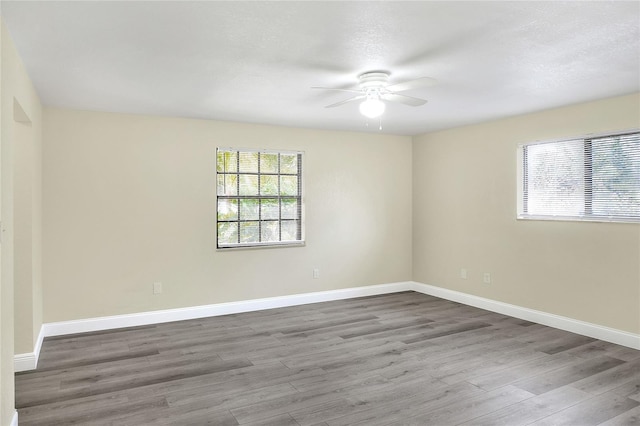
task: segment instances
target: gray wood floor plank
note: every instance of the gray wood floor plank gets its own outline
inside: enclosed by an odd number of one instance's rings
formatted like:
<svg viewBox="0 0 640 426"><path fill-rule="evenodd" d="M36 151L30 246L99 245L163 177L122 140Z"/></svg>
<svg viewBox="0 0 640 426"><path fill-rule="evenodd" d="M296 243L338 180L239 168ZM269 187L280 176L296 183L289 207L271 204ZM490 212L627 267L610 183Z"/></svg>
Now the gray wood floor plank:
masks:
<svg viewBox="0 0 640 426"><path fill-rule="evenodd" d="M573 388L569 386L565 386L502 408L485 415L468 420L464 425L472 426L509 426L526 425L547 417L557 412L567 408L592 397L590 394Z"/></svg>
<svg viewBox="0 0 640 426"><path fill-rule="evenodd" d="M608 420L601 424L601 426L636 426L640 425L640 406L639 406L627 411L626 411L619 415Z"/></svg>
<svg viewBox="0 0 640 426"><path fill-rule="evenodd" d="M588 399L533 423L531 425L542 426L579 425L584 426L598 425L616 417L623 413L638 407L640 403L611 392L607 392L598 396Z"/></svg>
<svg viewBox="0 0 640 426"><path fill-rule="evenodd" d="M634 424L640 404L640 351L634 350L414 292L405 292L153 325L48 338L43 343L38 370L16 374L16 401L21 425L262 425L365 425L412 424L446 426L464 422L471 424L505 424L521 422L583 424Z"/></svg>
<svg viewBox="0 0 640 426"><path fill-rule="evenodd" d="M517 381L513 384L521 389L529 391L536 394L540 394L565 385L570 384L585 378L610 369L623 364L623 361L605 356L586 360L582 360L576 364L566 367L529 379Z"/></svg>
<svg viewBox="0 0 640 426"><path fill-rule="evenodd" d="M548 355L544 357L518 365L518 368L501 370L483 375L469 380L472 383L486 390L492 390L512 383L552 372L576 364L579 358L561 353L554 355Z"/></svg>
<svg viewBox="0 0 640 426"><path fill-rule="evenodd" d="M255 423L248 423L244 425L248 426L299 426L299 424L287 413L279 415L270 418L262 419Z"/></svg>
<svg viewBox="0 0 640 426"><path fill-rule="evenodd" d="M630 381L634 381L640 384L640 358L617 366L591 376L587 377L572 384L573 387L592 394L597 395L616 388Z"/></svg>
<svg viewBox="0 0 640 426"><path fill-rule="evenodd" d="M500 389L488 392L485 394L458 401L445 407L412 417L408 419L397 419L387 424L391 425L421 424L426 425L449 424L459 424L470 419L475 418L509 405L531 398L532 394L512 386L508 386Z"/></svg>
<svg viewBox="0 0 640 426"><path fill-rule="evenodd" d="M388 392L366 395L362 399L370 404L358 411L333 419L325 420L326 423L332 426L366 425L385 424L393 420L408 419L415 415L417 407L423 412L429 412L473 396L486 394L486 392L468 383L463 382L448 386L433 386L422 394L396 399L396 394Z"/></svg>

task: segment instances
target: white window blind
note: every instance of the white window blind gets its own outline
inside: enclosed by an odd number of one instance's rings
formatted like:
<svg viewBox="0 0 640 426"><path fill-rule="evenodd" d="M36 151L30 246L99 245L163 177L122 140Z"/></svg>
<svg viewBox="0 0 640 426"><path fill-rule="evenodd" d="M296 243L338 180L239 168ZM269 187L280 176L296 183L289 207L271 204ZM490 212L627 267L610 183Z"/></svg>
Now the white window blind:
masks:
<svg viewBox="0 0 640 426"><path fill-rule="evenodd" d="M302 152L244 150L229 148L217 148L217 248L269 246L288 244L300 244L303 240L302 217Z"/></svg>
<svg viewBox="0 0 640 426"><path fill-rule="evenodd" d="M527 144L519 146L520 174L518 208L518 217L525 219L559 219L605 221L640 222L640 132L625 133L561 141Z"/></svg>

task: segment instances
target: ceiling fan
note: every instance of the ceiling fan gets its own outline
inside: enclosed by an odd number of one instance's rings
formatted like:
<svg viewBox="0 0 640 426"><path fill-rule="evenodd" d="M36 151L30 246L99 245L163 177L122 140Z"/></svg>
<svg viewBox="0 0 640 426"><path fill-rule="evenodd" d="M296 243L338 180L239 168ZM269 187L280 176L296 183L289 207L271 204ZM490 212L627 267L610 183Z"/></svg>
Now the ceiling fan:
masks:
<svg viewBox="0 0 640 426"><path fill-rule="evenodd" d="M312 87L312 89L332 90L356 93L353 97L326 106L326 108L331 108L340 106L355 101L363 100L360 105L360 112L365 116L369 118L375 118L381 116L384 112L386 106L384 101L400 103L411 106L419 106L424 105L427 101L423 99L410 96L398 93L410 90L434 85L437 81L433 78L425 77L389 85L389 73L382 71L364 72L358 76L358 88L350 89L319 87Z"/></svg>

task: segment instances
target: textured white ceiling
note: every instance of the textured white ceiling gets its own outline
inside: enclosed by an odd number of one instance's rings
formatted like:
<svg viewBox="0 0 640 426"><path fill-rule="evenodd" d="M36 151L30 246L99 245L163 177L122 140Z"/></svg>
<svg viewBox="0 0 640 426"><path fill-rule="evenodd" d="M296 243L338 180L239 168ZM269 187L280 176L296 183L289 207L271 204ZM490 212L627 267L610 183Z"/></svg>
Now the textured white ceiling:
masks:
<svg viewBox="0 0 640 426"><path fill-rule="evenodd" d="M424 107L389 104L382 121L384 133L411 135L591 100L640 91L640 2L308 2L201 2L179 1L141 2L18 2L2 0L1 13L44 104L68 108L226 120L314 128L378 132L378 121L368 123L358 112L357 102L329 110L323 107L351 96L347 93L312 90L311 86L352 87L361 72L376 70L391 71L390 83L426 76L438 79L439 85L406 93L430 100Z"/></svg>

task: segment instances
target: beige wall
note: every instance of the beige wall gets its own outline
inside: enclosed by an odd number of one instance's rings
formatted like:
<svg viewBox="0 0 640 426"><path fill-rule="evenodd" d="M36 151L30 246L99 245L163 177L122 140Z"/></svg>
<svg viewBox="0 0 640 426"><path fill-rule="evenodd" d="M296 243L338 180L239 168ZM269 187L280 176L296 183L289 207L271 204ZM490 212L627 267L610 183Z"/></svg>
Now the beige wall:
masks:
<svg viewBox="0 0 640 426"><path fill-rule="evenodd" d="M516 149L518 143L570 137L593 133L640 128L640 95L636 94L418 136L413 139L413 280L420 282L635 333L640 333L640 224L533 221L516 221ZM482 283L482 272L490 272L494 281L489 286ZM460 279L460 268L468 269L468 280Z"/></svg>
<svg viewBox="0 0 640 426"><path fill-rule="evenodd" d="M13 44L4 24L0 21L1 45L0 90L1 198L2 242L1 246L0 301L0 389L1 393L0 414L0 424L9 424L14 412L14 375L13 364L14 348L19 351L31 352L41 325L41 307L39 299L41 293L40 270L40 190L40 160L39 155L41 143L41 109L40 102ZM19 229L14 232L14 207L21 217L15 221ZM20 277L20 282L16 281L14 287L14 279ZM23 192L29 188L29 196ZM14 269L20 271L14 276ZM27 212L28 218L22 217ZM20 186L15 186L16 180Z"/></svg>
<svg viewBox="0 0 640 426"><path fill-rule="evenodd" d="M40 111L35 114L35 123L16 101L14 105L13 146L13 183L14 289L15 353L26 353L33 352L35 342L38 336L42 322L41 234L42 213L41 156Z"/></svg>
<svg viewBox="0 0 640 426"><path fill-rule="evenodd" d="M201 120L45 109L43 162L44 202L44 322L50 322L302 293L411 280L411 137L309 130ZM306 247L224 251L215 250L215 152L216 146L305 150L304 164L306 223ZM151 294L154 281L163 282L164 292L158 295ZM312 268L320 268L320 279L312 279Z"/></svg>

